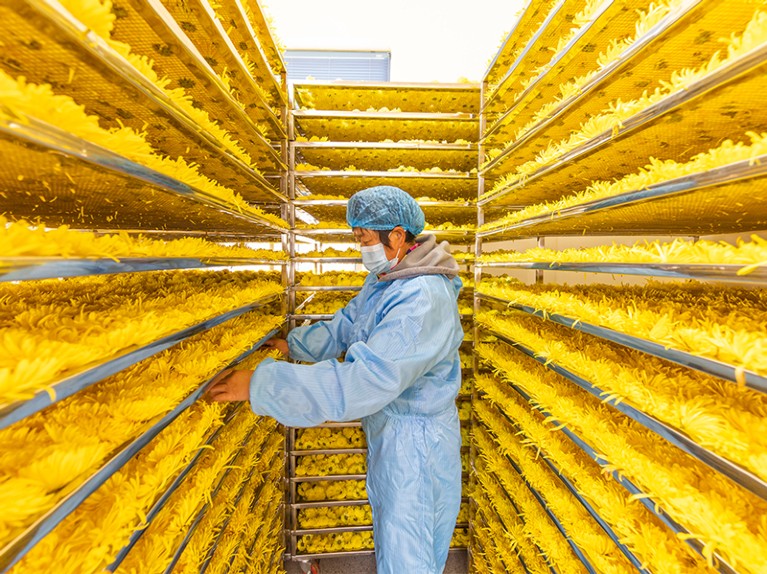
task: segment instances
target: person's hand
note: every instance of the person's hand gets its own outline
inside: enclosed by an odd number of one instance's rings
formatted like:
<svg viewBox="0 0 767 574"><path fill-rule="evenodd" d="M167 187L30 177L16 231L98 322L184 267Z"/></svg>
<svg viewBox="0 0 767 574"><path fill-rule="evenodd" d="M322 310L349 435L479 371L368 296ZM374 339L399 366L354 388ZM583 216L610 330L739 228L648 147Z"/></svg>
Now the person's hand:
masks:
<svg viewBox="0 0 767 574"><path fill-rule="evenodd" d="M217 402L240 401L244 401L249 400L250 394L249 390L250 384L250 380L254 371L228 369L219 374L214 380L207 392L207 396L212 400Z"/></svg>
<svg viewBox="0 0 767 574"><path fill-rule="evenodd" d="M283 356L287 356L289 353L289 349L287 341L284 339L278 338L274 338L265 342L264 345L265 347L273 349L277 349Z"/></svg>

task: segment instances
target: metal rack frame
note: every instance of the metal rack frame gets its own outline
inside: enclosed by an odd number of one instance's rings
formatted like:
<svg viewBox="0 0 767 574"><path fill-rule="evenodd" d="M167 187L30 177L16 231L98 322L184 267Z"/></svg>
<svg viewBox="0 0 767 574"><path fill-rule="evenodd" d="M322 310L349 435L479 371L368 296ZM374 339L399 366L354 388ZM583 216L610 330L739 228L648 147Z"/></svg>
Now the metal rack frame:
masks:
<svg viewBox="0 0 767 574"><path fill-rule="evenodd" d="M518 182L513 183L484 198L478 199L478 204L484 205L496 202L523 186L539 181L558 170L615 143L630 134L648 127L656 120L673 111L691 103L706 93L729 84L747 73L762 67L767 59L767 42L758 48L698 80L684 89L671 93L662 100L622 121L621 126L614 134L612 129L602 133L566 152L550 164L541 167ZM515 149L519 149L527 140L521 138L505 153L498 156L480 171L484 176L490 172Z"/></svg>
<svg viewBox="0 0 767 574"><path fill-rule="evenodd" d="M184 341L197 334L207 331L216 326L273 302L280 296L271 295L244 306L215 316L160 338L152 342L135 349L123 350L115 355L93 365L86 366L77 372L48 385L45 389L38 391L29 399L15 402L0 408L0 429L3 429L71 396L110 376L126 369L145 359L155 355ZM256 343L251 352L260 346L267 340L276 334L277 330L272 329L266 336Z"/></svg>
<svg viewBox="0 0 767 574"><path fill-rule="evenodd" d="M136 90L154 106L158 106L185 130L189 134L196 134L202 143L225 157L230 164L244 176L259 179L252 169L225 149L223 145L211 134L205 132L159 88L135 69L128 61L107 44L105 40L87 28L68 13L45 0L25 0L37 13L66 36L68 42L82 52L88 54L106 67L124 83ZM221 96L226 100L233 100L221 83L215 81L215 72L201 63L202 59L188 40L184 41L182 36L176 34L176 40L186 48L185 59L208 78L211 83L224 90ZM273 156L272 147L261 137L264 151ZM164 11L158 0L151 0L153 9ZM259 183L268 187L261 176ZM230 106L233 112L236 104Z"/></svg>
<svg viewBox="0 0 767 574"><path fill-rule="evenodd" d="M22 142L37 149L52 153L99 170L107 172L129 182L139 182L151 189L184 198L229 216L277 233L282 233L286 231L278 226L253 214L242 213L235 205L230 204L215 196L128 159L112 151L65 132L38 119L24 116L15 121L0 118L0 138Z"/></svg>
<svg viewBox="0 0 767 574"><path fill-rule="evenodd" d="M667 347L649 340L608 328L588 323L562 315L535 309L529 306L513 303L500 298L485 294L478 293L479 299L491 302L500 303L506 306L559 324L654 356L728 381L767 394L767 378L753 371L740 368L726 363Z"/></svg>
<svg viewBox="0 0 767 574"><path fill-rule="evenodd" d="M165 229L165 223L130 222L133 232L173 236L202 234L220 239L277 240L287 245L291 242L287 153L288 109L286 100L278 115L262 100L280 141L273 146L261 133L248 112L236 102L220 78L173 19L156 17L157 34L175 48L174 61L185 74L187 69L214 98L212 122L230 113L237 125L232 137L257 159L276 169L265 176L236 156L217 136L201 127L157 85L138 71L126 58L57 3L49 0L13 0L10 9L23 14L51 34L45 38L82 64L79 71L72 67L70 81L85 69L91 77L121 86L120 99L135 96L124 116L141 107L159 115L172 136L207 151L214 168L199 171L208 177L211 170L234 175L253 194L270 202L265 209L280 208L285 227L115 153L64 131L42 120L21 115L7 116L0 120L0 138L5 146L15 146L47 158L57 166L44 176L66 178L71 187L78 184L64 169L75 165L125 184L124 188L182 199L196 209L218 216L218 220L177 213L177 229ZM137 348L126 349L55 383L50 394L42 391L29 400L6 406L0 413L0 424L3 428L68 397L109 376L226 321L290 296L292 262L283 260L234 257L126 257L119 261L100 258L4 257L0 259L0 281L21 281L105 274L224 267L266 266L281 270L283 291L203 320ZM114 449L84 480L75 480L57 493L62 498L0 549L0 572L7 572L37 544L128 463L202 397L222 372L238 365L283 328L277 326L234 358L214 376L205 379L167 412L146 422L136 433ZM223 426L200 437L202 448L191 454L182 468L177 468L148 510L145 524L135 531L107 570L114 571L177 489L197 466L203 453L220 435ZM279 430L264 437L274 452L274 473L286 474L287 459L280 442L285 439ZM167 12L159 0L140 5L149 20ZM255 16L261 17L257 0L233 0L241 17L246 20L243 1L248 3ZM204 512L199 513L176 553L177 560ZM231 234L214 229L221 221L240 226ZM288 517L281 507L269 524L269 528ZM135 204L128 210L133 219L141 219L142 209ZM224 425L231 421L237 407L224 415ZM287 480L278 493L287 501ZM283 324L288 321L287 303L283 304ZM218 32L226 42L226 33L216 20ZM66 93L66 87L51 81L55 88ZM93 220L96 225L107 227L103 221ZM285 94L275 81L277 92ZM247 74L246 83L255 81ZM104 200L115 199L104 193ZM207 0L197 0L209 7Z"/></svg>
<svg viewBox="0 0 767 574"><path fill-rule="evenodd" d="M609 475L639 501L674 533L681 536L685 543L703 557L703 546L683 527L677 523L650 497L619 472L610 468L605 460L596 451L565 425L561 424L557 419L545 410L535 406L530 396L515 384L505 381L509 388L513 390L523 399L550 421L552 427L565 435L590 458L596 462ZM714 552L714 558L718 563L717 570L722 574L738 574L723 558Z"/></svg>
<svg viewBox="0 0 767 574"><path fill-rule="evenodd" d="M204 395L218 374L205 381L169 412L158 420L148 423L143 432L131 442L121 447L94 473L20 534L0 550L0 568L4 573L15 564L41 540L68 516L88 497L131 460L154 438ZM276 330L271 332L257 344L234 359L219 373L236 366L254 352L269 338L275 334Z"/></svg>
<svg viewBox="0 0 767 574"><path fill-rule="evenodd" d="M623 71L642 62L640 57L702 11L703 0L684 0L623 51L619 58L596 72L578 92L559 103L556 109L508 145L498 146L498 132L505 134L507 120L521 116L531 103L538 87L551 81L560 68L568 68L569 52L597 33L600 23L612 17L617 4L608 0L597 6L593 16L525 89L514 95L513 101L502 102L504 85L524 58L524 51L501 77L497 64L520 34L512 30L484 76L481 101L475 257L479 259L488 242L535 238L539 247L545 247L545 236L618 235L698 235L736 232L767 228L767 218L758 214L766 207L761 193L744 193L742 214L731 208L715 226L710 221L710 207L736 185L756 183L760 192L767 157L751 158L700 173L685 176L614 196L590 201L506 225L484 226L501 216L500 209L514 211L536 202L559 199L561 188L543 189L549 175L559 178L559 168L570 168L586 157L587 161L631 146L631 136L674 111L687 109L717 88L732 85L767 61L767 46L760 47L629 118L614 132L600 134L531 174L485 196L485 186L517 162L534 139L545 147L544 135L560 128L564 118ZM561 271L666 277L765 286L767 275L760 267L738 275L744 265L526 261L476 262L475 267L475 313L495 303L527 313L741 385L745 377L737 367L665 347L631 335L594 325L483 294L480 286L483 269L535 270L535 283L542 283L546 271ZM473 341L480 341L482 332L495 336L503 344L509 345L593 395L761 499L767 497L767 482L748 470L703 447L683 433L615 396L607 397L601 389L558 363L548 360L492 328L475 322ZM534 402L521 389L506 381L532 408L541 411L547 422L567 437L695 551L703 556L703 546L621 473L610 468L591 447ZM544 455L541 459L601 527L638 572L646 572L637 558L623 545L591 504L579 494L572 480ZM767 393L767 379L756 373L746 372L747 387ZM735 570L719 556L713 556L718 570L724 574L734 574ZM484 163L484 158L489 147L505 147L499 155ZM471 459L475 488L477 483L474 473L478 453L472 440ZM588 181L595 171L583 169L574 180ZM490 99L486 97L491 72L497 85ZM692 214L673 209L674 202L691 208ZM709 212L693 204L697 198L708 205ZM530 18L531 1L519 19ZM478 525L472 503L470 526ZM475 373L481 370L480 359L474 354ZM594 571L582 555L578 555L587 571ZM547 26L543 23L526 50ZM561 2L546 17L550 22ZM479 393L474 389L473 400L479 400Z"/></svg>

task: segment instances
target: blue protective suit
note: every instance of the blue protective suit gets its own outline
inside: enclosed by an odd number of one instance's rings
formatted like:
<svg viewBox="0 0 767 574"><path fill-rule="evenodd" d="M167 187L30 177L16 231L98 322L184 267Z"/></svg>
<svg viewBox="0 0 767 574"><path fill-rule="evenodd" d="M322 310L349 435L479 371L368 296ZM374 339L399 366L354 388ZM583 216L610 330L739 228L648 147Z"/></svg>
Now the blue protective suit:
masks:
<svg viewBox="0 0 767 574"><path fill-rule="evenodd" d="M442 574L460 506L461 487L460 428L455 401L460 386L461 372L458 350L463 337L456 301L461 285L460 279L438 274L419 275L412 270L399 273L404 277L385 281L369 275L360 293L329 321L295 329L288 335L290 357L313 365L301 365L267 359L258 366L251 381L250 400L255 413L272 416L285 425L307 427L327 421L349 421L361 418L368 442L367 490L372 509L378 574ZM335 359L346 352L344 363Z"/></svg>

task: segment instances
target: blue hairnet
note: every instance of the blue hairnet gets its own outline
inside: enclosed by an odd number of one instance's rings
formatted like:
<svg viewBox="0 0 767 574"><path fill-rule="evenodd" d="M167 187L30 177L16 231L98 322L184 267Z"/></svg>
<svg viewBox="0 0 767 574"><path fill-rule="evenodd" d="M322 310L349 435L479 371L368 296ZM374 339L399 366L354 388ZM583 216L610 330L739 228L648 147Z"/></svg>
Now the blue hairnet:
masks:
<svg viewBox="0 0 767 574"><path fill-rule="evenodd" d="M422 232L425 226L425 214L414 198L398 187L390 186L375 186L355 193L349 200L347 206L347 222L352 228L356 227L374 230L390 230L398 226L417 236Z"/></svg>

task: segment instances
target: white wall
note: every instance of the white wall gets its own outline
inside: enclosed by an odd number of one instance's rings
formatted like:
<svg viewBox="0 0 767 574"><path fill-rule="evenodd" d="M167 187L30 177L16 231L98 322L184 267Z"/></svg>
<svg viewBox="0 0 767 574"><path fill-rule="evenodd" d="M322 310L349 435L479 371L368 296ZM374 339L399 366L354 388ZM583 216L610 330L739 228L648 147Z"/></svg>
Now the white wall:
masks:
<svg viewBox="0 0 767 574"><path fill-rule="evenodd" d="M386 2L371 2L367 0L265 0L260 3L273 18L276 33L287 49L357 49L392 50L391 80L399 82L456 82L461 76L473 81L481 80L489 61L496 53L503 35L511 29L525 0L390 0Z"/></svg>

